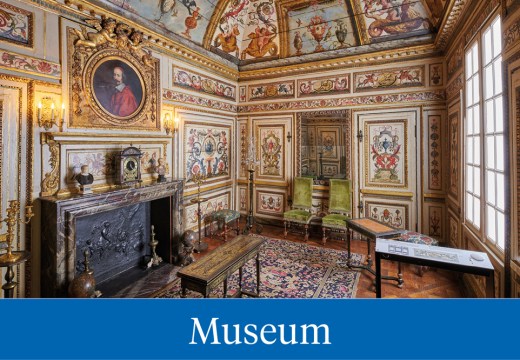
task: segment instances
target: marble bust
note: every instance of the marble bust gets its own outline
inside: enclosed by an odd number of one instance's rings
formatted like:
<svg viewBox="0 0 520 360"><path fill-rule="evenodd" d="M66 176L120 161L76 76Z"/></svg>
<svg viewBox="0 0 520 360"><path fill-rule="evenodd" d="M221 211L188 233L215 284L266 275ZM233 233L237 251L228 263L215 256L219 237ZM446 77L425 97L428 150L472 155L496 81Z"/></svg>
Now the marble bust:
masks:
<svg viewBox="0 0 520 360"><path fill-rule="evenodd" d="M166 181L165 176L166 170L166 166L163 158L159 158L157 162L158 162L157 166L155 167L155 171L158 175L158 179L157 180L158 182L162 182Z"/></svg>
<svg viewBox="0 0 520 360"><path fill-rule="evenodd" d="M87 193L91 193L92 191L90 186L93 182L94 180L93 175L89 173L89 166L87 165L82 165L81 168L81 173L77 174L75 178L76 180L80 185L80 193L84 194Z"/></svg>

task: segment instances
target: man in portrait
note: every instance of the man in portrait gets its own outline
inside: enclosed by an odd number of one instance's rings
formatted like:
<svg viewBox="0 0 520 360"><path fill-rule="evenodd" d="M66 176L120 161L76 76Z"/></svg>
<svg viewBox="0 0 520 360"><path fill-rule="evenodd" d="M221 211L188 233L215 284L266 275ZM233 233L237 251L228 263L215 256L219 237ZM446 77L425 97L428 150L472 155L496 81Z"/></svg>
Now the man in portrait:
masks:
<svg viewBox="0 0 520 360"><path fill-rule="evenodd" d="M110 108L112 113L117 116L125 117L130 115L135 112L138 106L138 103L130 86L125 83L126 77L123 68L119 66L115 66L113 70L113 79L115 83L115 91L112 95L110 104Z"/></svg>

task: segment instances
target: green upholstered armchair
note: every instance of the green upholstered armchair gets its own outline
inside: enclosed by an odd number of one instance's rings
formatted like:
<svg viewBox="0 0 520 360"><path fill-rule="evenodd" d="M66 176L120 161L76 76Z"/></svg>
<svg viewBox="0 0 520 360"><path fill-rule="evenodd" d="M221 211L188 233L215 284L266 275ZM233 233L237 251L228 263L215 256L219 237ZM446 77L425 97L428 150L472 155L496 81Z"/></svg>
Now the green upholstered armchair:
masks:
<svg viewBox="0 0 520 360"><path fill-rule="evenodd" d="M294 179L294 185L292 210L284 212L284 237L287 237L288 225L290 229L292 224L304 225L305 230L305 241L307 241L309 236L308 233L309 224L313 216L311 212L312 204L312 200L313 178L298 177Z"/></svg>
<svg viewBox="0 0 520 360"><path fill-rule="evenodd" d="M329 214L322 218L323 244L326 244L327 236L326 234L327 230L346 234L347 230L347 221L350 217L352 212L351 203L351 180L334 179L330 179L329 198Z"/></svg>

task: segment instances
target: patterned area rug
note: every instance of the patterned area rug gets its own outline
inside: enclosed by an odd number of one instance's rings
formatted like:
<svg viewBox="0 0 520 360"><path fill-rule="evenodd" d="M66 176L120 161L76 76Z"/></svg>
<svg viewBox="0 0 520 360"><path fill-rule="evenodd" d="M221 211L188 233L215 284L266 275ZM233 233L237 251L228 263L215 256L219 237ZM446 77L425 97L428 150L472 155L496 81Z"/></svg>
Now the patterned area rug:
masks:
<svg viewBox="0 0 520 360"><path fill-rule="evenodd" d="M268 239L260 251L261 269L261 277L260 296L266 298L355 298L360 272L347 269L347 252L323 248L302 243L295 243L290 241L274 239ZM256 292L256 273L255 260L253 259L244 265L243 289ZM154 297L167 298L179 298L181 292L180 279L176 279L164 289L157 293ZM228 296L236 292L238 285L238 271L228 279ZM352 263L357 264L363 261L363 256L352 253ZM220 286L211 293L211 297L222 297L222 286ZM192 298L203 297L199 293L187 290L187 297Z"/></svg>

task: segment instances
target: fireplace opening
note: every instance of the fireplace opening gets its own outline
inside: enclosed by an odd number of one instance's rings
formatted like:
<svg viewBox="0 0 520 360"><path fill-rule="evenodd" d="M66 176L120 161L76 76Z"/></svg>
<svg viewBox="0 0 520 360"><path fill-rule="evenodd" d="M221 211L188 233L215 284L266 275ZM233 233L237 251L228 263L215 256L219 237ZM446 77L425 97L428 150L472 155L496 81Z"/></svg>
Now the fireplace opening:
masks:
<svg viewBox="0 0 520 360"><path fill-rule="evenodd" d="M150 259L151 250L149 245L150 241L150 202L126 206L109 211L76 218L76 252L75 274L78 275L84 271L84 252L87 251L89 258L89 267L93 270L97 287L104 284L132 269L146 269L146 261Z"/></svg>

